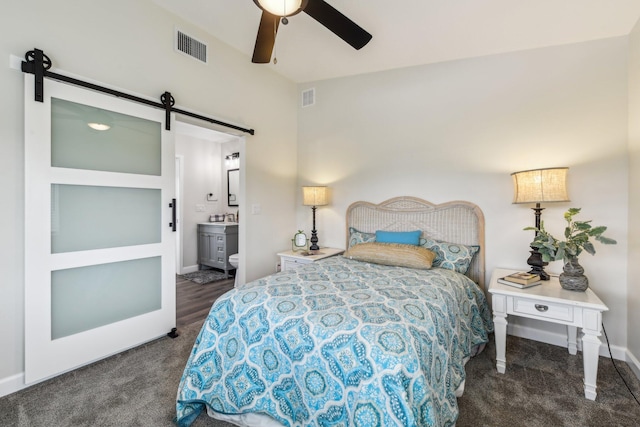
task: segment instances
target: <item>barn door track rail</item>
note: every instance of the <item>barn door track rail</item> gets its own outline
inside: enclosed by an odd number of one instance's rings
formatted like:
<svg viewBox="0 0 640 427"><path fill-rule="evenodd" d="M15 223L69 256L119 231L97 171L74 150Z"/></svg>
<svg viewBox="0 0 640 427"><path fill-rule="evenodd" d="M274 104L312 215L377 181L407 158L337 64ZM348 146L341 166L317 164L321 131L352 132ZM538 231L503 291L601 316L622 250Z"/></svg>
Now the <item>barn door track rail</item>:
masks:
<svg viewBox="0 0 640 427"><path fill-rule="evenodd" d="M169 91L165 91L160 97L160 102L147 99L77 79L57 73L49 71L52 65L52 60L41 50L36 48L26 53L25 58L21 65L21 70L26 73L34 74L35 96L35 101L39 102L43 102L44 96L44 77L97 91L121 98L127 99L138 103L165 110L166 114L165 129L170 131L170 115L172 112L236 130L253 135L255 134L254 129L249 129L227 123L208 117L173 107L175 106L175 100Z"/></svg>

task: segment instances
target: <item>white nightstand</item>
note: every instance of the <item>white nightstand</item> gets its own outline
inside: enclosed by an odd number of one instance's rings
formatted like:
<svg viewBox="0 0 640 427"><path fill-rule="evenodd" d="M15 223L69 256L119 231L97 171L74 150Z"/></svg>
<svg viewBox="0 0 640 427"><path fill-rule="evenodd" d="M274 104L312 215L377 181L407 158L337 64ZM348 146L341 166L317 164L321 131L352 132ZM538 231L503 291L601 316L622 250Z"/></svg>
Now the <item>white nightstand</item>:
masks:
<svg viewBox="0 0 640 427"><path fill-rule="evenodd" d="M299 252L287 251L276 254L281 258L281 270L284 271L297 268L301 265L308 264L317 261L317 260L333 256L343 253L345 249L329 248L321 248L317 254L304 256Z"/></svg>
<svg viewBox="0 0 640 427"><path fill-rule="evenodd" d="M608 310L607 306L600 300L590 288L583 292L570 291L561 288L557 277L553 277L540 285L522 289L498 283L497 279L515 272L515 270L497 269L493 272L488 292L492 294L492 306L494 318L496 347L496 367L499 373L504 373L506 369L506 336L508 315L524 317L567 325L568 335L568 353L575 355L577 351L576 339L577 335L577 328L582 328L582 342L585 398L592 400L596 398L596 383L602 319L602 312Z"/></svg>

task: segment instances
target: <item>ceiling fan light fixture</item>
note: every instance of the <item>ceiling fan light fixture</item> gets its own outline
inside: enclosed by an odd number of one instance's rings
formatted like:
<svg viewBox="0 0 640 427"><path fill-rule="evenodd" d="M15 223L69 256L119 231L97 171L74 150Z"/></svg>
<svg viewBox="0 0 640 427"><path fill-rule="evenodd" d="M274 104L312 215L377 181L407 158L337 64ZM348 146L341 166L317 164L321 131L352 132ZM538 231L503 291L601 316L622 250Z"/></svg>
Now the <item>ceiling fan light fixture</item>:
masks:
<svg viewBox="0 0 640 427"><path fill-rule="evenodd" d="M283 17L294 15L300 12L304 7L306 3L306 0L254 0L255 3L263 10L273 15Z"/></svg>
<svg viewBox="0 0 640 427"><path fill-rule="evenodd" d="M325 1L326 0L252 0L262 11L251 63L264 64L270 63L274 52L276 35L280 24L286 25L285 17L294 15L303 11L312 18L357 50L361 49L372 39L372 35Z"/></svg>

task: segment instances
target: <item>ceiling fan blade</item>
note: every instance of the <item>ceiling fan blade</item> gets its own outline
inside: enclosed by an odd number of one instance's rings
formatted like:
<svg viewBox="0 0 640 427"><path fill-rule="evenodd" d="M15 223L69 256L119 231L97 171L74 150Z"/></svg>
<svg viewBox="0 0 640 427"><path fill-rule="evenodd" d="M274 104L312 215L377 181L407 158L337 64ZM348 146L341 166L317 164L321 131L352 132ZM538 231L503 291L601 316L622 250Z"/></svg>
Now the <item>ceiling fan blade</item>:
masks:
<svg viewBox="0 0 640 427"><path fill-rule="evenodd" d="M373 36L323 0L309 0L307 5L303 11L327 28L339 37L356 49L360 49L366 45Z"/></svg>
<svg viewBox="0 0 640 427"><path fill-rule="evenodd" d="M273 49L275 42L276 33L280 22L280 18L265 11L263 11L261 18L256 40L252 60L253 63L269 63L271 59Z"/></svg>

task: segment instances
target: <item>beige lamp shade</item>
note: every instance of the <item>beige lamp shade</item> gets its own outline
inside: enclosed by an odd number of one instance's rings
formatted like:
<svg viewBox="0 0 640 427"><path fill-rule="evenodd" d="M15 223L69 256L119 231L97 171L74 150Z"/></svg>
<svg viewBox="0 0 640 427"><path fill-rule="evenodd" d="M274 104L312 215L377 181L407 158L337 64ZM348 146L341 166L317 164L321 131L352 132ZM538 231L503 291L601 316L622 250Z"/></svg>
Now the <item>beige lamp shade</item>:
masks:
<svg viewBox="0 0 640 427"><path fill-rule="evenodd" d="M328 204L328 194L326 186L303 186L303 205L308 206L322 206Z"/></svg>
<svg viewBox="0 0 640 427"><path fill-rule="evenodd" d="M567 191L566 180L568 168L565 166L560 168L552 168L531 170L516 172L512 173L514 188L513 204L526 203L557 202L566 202L570 201Z"/></svg>

